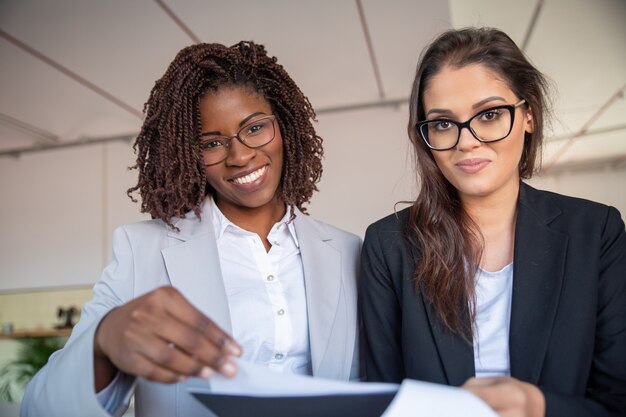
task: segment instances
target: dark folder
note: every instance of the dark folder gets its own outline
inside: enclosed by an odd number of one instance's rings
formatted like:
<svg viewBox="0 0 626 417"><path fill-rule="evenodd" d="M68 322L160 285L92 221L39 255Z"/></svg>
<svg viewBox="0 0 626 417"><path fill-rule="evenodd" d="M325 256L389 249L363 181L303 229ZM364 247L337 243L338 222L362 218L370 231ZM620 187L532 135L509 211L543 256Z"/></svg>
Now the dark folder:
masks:
<svg viewBox="0 0 626 417"><path fill-rule="evenodd" d="M323 395L287 397L263 397L201 393L191 393L218 417L244 417L248 416L261 417L344 417L348 416L369 417L380 417L391 401L396 393L386 393Z"/></svg>

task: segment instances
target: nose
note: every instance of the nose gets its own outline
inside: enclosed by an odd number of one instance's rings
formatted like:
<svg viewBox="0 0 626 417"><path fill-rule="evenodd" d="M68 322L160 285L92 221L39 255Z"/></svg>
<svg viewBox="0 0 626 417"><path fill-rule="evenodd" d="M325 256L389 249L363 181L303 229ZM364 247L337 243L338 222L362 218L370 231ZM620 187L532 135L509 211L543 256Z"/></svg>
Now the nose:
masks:
<svg viewBox="0 0 626 417"><path fill-rule="evenodd" d="M227 166L244 166L248 164L250 160L256 156L256 150L248 147L240 142L237 138L232 138L230 144L228 151L228 155L225 161Z"/></svg>
<svg viewBox="0 0 626 417"><path fill-rule="evenodd" d="M469 129L469 127L463 127L460 132L459 140L457 144L456 149L462 152L468 152L482 145L482 143L475 138L472 133Z"/></svg>

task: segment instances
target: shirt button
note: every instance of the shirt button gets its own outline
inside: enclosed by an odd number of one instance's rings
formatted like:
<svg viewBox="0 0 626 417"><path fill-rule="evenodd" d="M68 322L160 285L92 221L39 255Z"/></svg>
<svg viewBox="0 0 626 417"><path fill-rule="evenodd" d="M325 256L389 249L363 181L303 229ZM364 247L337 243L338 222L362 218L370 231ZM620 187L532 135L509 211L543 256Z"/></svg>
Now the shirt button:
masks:
<svg viewBox="0 0 626 417"><path fill-rule="evenodd" d="M274 281L275 277L272 275L268 275L266 279L268 280L266 281L272 282L270 281Z"/></svg>
<svg viewBox="0 0 626 417"><path fill-rule="evenodd" d="M285 312L284 309L281 309L277 311L277 314L280 316L284 315Z"/></svg>
<svg viewBox="0 0 626 417"><path fill-rule="evenodd" d="M284 355L281 353L276 353L274 356L274 357L276 360L280 360L283 359Z"/></svg>
<svg viewBox="0 0 626 417"><path fill-rule="evenodd" d="M277 246L280 246L280 243L277 241L276 240L273 244Z"/></svg>

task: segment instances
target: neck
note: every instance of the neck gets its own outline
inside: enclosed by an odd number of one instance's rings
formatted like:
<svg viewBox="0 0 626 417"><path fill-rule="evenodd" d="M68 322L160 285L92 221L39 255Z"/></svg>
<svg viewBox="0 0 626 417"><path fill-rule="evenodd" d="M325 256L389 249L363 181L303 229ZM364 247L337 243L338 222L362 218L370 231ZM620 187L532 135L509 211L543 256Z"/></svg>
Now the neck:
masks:
<svg viewBox="0 0 626 417"><path fill-rule="evenodd" d="M226 218L234 224L243 229L257 234L265 242L267 242L267 237L273 225L281 219L285 215L286 209L284 202L279 198L276 195L272 201L259 207L248 207L236 206L229 204L225 204L218 198L214 199L215 203Z"/></svg>
<svg viewBox="0 0 626 417"><path fill-rule="evenodd" d="M496 225L513 225L515 222L515 215L519 191L519 183L515 182L511 186L501 190L499 193L476 197L465 197L461 196L461 202L465 210L469 215L477 224L481 230L484 228L490 228Z"/></svg>
<svg viewBox="0 0 626 417"><path fill-rule="evenodd" d="M513 261L515 230L517 204L519 189L519 182L514 182L512 186L501 190L497 194L481 197L461 198L464 209L476 224L484 240L484 250L480 264L483 269L490 271L495 271L500 269Z"/></svg>

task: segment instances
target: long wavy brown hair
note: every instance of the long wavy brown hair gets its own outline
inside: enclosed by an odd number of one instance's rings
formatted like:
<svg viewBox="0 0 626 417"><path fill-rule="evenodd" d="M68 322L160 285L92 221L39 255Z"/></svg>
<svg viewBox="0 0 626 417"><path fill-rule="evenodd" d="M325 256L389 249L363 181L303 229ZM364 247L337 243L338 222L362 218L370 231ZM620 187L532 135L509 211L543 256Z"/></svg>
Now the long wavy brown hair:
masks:
<svg viewBox="0 0 626 417"><path fill-rule="evenodd" d="M527 59L511 38L501 31L490 28L468 28L447 31L434 40L420 57L410 99L410 116L408 131L414 150L416 169L420 190L416 201L412 204L404 235L416 264L414 276L416 290L420 291L428 300L445 328L470 340L475 316L475 278L484 247L483 238L477 226L463 208L456 189L443 175L436 164L432 154L419 136L414 124L425 119L423 94L433 77L445 67L459 68L472 64L483 65L498 74L518 97L524 99L533 112L534 130L532 134L526 133L523 151L519 165L520 178L530 178L539 162L543 138L544 115L547 111L546 94L548 85L546 79Z"/></svg>
<svg viewBox="0 0 626 417"><path fill-rule="evenodd" d="M275 57L268 56L264 46L249 42L241 42L229 47L219 44L198 44L184 48L177 55L163 76L156 82L144 107L145 120L133 147L138 157L133 168L139 170L138 183L126 192L134 202L134 194L138 190L142 199L141 210L173 227L172 219L191 211L200 217L200 207L205 198L214 192L207 181L199 141L201 131L199 108L199 100L205 92L225 86L243 86L261 95L270 105L278 123L283 138L284 156L281 182L277 191L294 216L294 206L306 213L303 205L309 201L322 174L322 140L316 133L312 123L315 119L315 113L309 101Z"/></svg>

